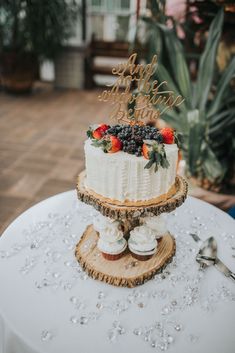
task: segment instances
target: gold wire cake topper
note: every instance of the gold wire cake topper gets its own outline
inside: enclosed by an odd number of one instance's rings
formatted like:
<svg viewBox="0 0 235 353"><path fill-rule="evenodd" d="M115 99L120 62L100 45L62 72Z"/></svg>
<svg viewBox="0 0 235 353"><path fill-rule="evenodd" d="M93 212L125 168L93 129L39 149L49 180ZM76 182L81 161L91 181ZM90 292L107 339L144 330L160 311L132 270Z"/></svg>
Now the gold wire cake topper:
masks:
<svg viewBox="0 0 235 353"><path fill-rule="evenodd" d="M137 64L137 53L133 53L128 59L126 63L120 63L112 69L112 74L118 77L112 85L107 85L108 89L104 90L98 97L99 101L105 102L109 102L114 106L109 117L118 121L118 123L143 122L147 120L150 121L158 118L169 109L180 106L185 99L180 95L175 94L174 92L167 87L167 81L150 80L157 68L157 55L153 56L151 63L145 65L141 64ZM125 108L131 105L133 107ZM136 89L132 92L132 88Z"/></svg>

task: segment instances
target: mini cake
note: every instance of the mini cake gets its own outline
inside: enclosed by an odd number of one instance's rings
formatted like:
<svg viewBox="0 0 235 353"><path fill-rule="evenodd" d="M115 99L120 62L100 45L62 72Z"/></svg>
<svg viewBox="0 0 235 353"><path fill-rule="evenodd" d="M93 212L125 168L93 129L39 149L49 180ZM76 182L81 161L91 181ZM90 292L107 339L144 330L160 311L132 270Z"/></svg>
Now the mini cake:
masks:
<svg viewBox="0 0 235 353"><path fill-rule="evenodd" d="M120 259L124 254L126 250L127 246L127 241L123 238L122 238L115 242L111 242L105 241L100 238L97 245L98 248L101 252L103 256L106 260L114 261Z"/></svg>
<svg viewBox="0 0 235 353"><path fill-rule="evenodd" d="M144 218L144 224L151 229L156 233L156 239L158 239L165 235L168 232L165 219L165 215L164 214L160 214L162 215L149 217Z"/></svg>
<svg viewBox="0 0 235 353"><path fill-rule="evenodd" d="M136 227L130 232L130 236L128 242L129 249L133 257L139 260L144 261L145 261L151 258L155 253L157 249L157 245L156 234L153 230L145 225L140 226Z"/></svg>
<svg viewBox="0 0 235 353"><path fill-rule="evenodd" d="M117 221L113 219L106 217L101 214L98 215L98 216L94 218L93 223L94 228L97 232L101 233L108 229L109 225L111 227L113 226L117 228L120 228L120 223Z"/></svg>
<svg viewBox="0 0 235 353"><path fill-rule="evenodd" d="M113 220L100 215L93 222L94 229L99 233L99 239L97 245L98 248L101 252L104 258L108 260L117 260L121 258L125 252L127 245L127 241L123 238L123 233L120 229L120 225L118 221Z"/></svg>
<svg viewBox="0 0 235 353"><path fill-rule="evenodd" d="M175 192L175 182L178 157L178 150L175 133L172 129L167 128L160 130L156 128L145 125L141 126L137 125L117 125L110 127L104 124L97 127L91 127L88 133L89 138L85 143L85 158L86 170L85 187L96 194L112 201L116 200L121 203L126 203L130 202L134 203L152 200L159 201L165 200L172 196Z"/></svg>

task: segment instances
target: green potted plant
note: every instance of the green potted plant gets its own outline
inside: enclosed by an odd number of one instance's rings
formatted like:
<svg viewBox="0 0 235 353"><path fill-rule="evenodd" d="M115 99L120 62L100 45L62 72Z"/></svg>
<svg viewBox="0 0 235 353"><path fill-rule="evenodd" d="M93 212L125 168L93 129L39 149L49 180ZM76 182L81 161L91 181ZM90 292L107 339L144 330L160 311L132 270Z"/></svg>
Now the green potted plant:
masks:
<svg viewBox="0 0 235 353"><path fill-rule="evenodd" d="M167 61L164 61L162 56L160 56L157 70L153 78L162 81L167 80L168 86L178 94L183 96L185 100L181 107L166 111L162 116L162 119L182 133L183 137L182 149L183 157L186 162L187 175L199 185L206 189L215 190L221 189L223 185L228 185L234 173L235 156L235 98L234 91L230 83L235 73L235 58L232 59L226 69L220 75L216 67L216 61L217 51L222 32L224 14L222 8L212 22L210 26L207 41L204 50L199 59L199 65L196 80L192 83L184 49L175 32L175 28L170 29L162 23L156 22L152 23L151 32L155 31L157 46L164 48L164 55L167 55ZM150 47L156 48L156 43L150 43ZM150 56L154 50L150 49Z"/></svg>
<svg viewBox="0 0 235 353"><path fill-rule="evenodd" d="M64 0L43 1L39 0L1 0L0 5L0 68L2 84L5 89L15 92L21 92L30 91L38 72L38 64L40 60L45 58L52 59L56 56L67 39L73 34L74 26L78 13L78 6L75 0L68 1Z"/></svg>

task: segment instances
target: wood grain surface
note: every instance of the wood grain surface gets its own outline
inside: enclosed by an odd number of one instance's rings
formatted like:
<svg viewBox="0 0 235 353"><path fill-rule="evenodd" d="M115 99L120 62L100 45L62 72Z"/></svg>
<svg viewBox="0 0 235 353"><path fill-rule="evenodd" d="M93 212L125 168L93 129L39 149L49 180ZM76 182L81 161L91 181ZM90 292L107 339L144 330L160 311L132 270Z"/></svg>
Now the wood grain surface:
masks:
<svg viewBox="0 0 235 353"><path fill-rule="evenodd" d="M88 226L76 247L75 256L85 271L94 279L99 280L112 285L126 287L134 287L142 284L151 279L154 275L162 270L171 260L175 252L176 245L173 236L169 233L165 234L158 243L157 251L152 258L146 261L139 261L132 257L130 252L128 249L121 259L113 261L105 260L96 245L98 240L98 233L94 230L93 225Z"/></svg>

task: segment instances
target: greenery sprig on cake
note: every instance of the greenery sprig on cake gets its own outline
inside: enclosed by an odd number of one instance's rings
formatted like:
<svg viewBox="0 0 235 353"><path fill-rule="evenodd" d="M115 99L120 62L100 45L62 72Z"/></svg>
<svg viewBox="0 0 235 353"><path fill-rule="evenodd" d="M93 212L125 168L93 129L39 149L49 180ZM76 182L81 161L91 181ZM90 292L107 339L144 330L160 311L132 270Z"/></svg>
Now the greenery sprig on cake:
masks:
<svg viewBox="0 0 235 353"><path fill-rule="evenodd" d="M92 141L92 145L101 148L106 153L113 153L121 151L140 157L142 156L149 160L145 167L148 169L154 166L155 173L160 165L163 168L168 168L169 164L166 155L164 144L168 144L179 143L179 134L178 136L172 128L164 128L160 130L155 127L142 124L138 124L134 125L126 124L121 125L119 124L111 126L104 124L90 126L87 135Z"/></svg>
<svg viewBox="0 0 235 353"><path fill-rule="evenodd" d="M146 169L150 169L153 165L154 166L154 170L156 173L160 165L163 168L167 168L169 167L169 163L167 159L165 149L163 144L156 143L155 141L151 140L145 140L142 148L143 154L146 159L149 159L149 161L145 166Z"/></svg>

